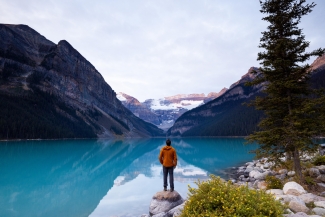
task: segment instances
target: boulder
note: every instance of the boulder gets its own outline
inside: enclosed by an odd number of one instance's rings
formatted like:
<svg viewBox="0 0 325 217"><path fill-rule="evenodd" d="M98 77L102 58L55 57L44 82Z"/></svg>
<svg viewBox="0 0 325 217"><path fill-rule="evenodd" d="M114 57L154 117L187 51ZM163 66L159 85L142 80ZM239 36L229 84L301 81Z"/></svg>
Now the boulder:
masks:
<svg viewBox="0 0 325 217"><path fill-rule="evenodd" d="M167 217L171 217L178 216L180 215L185 205L185 202L180 205L175 207L169 211L167 213Z"/></svg>
<svg viewBox="0 0 325 217"><path fill-rule="evenodd" d="M316 215L307 215L306 213L302 212L297 212L299 213L291 214L286 214L283 216L288 217L320 217L322 216Z"/></svg>
<svg viewBox="0 0 325 217"><path fill-rule="evenodd" d="M317 186L320 191L324 191L325 189L325 184L323 183L317 183Z"/></svg>
<svg viewBox="0 0 325 217"><path fill-rule="evenodd" d="M318 201L314 202L315 206L323 208L325 208L325 201Z"/></svg>
<svg viewBox="0 0 325 217"><path fill-rule="evenodd" d="M160 213L165 213L169 211L175 207L183 203L185 201L177 191L169 192L171 191L159 191L161 192L157 192L153 197L150 204L149 211L150 216L156 215Z"/></svg>
<svg viewBox="0 0 325 217"><path fill-rule="evenodd" d="M295 182L291 181L292 182L287 182L284 186L283 188L284 194L288 194L298 196L302 194L306 194L307 193L302 186Z"/></svg>
<svg viewBox="0 0 325 217"><path fill-rule="evenodd" d="M249 173L249 177L254 178L255 175L257 175L261 174L259 171L254 169L255 170L253 170Z"/></svg>
<svg viewBox="0 0 325 217"><path fill-rule="evenodd" d="M324 174L320 174L317 178L317 180L322 181L320 182L325 182L325 175Z"/></svg>
<svg viewBox="0 0 325 217"><path fill-rule="evenodd" d="M254 177L255 179L260 180L265 180L266 176L268 176L272 175L272 172L268 171L265 171L267 172L256 174Z"/></svg>
<svg viewBox="0 0 325 217"><path fill-rule="evenodd" d="M292 210L294 212L303 212L305 213L309 211L309 209L310 208L306 207L305 203L302 203L298 201L292 200L291 202L290 200L289 206L290 210Z"/></svg>
<svg viewBox="0 0 325 217"><path fill-rule="evenodd" d="M253 171L254 168L252 167L247 167L245 171L244 172L244 176L247 177L248 177L250 172Z"/></svg>
<svg viewBox="0 0 325 217"><path fill-rule="evenodd" d="M316 168L310 168L308 171L309 175L312 177L318 177L320 175L320 171Z"/></svg>
<svg viewBox="0 0 325 217"><path fill-rule="evenodd" d="M151 216L154 217L167 217L167 213L163 212L159 213L155 215Z"/></svg>
<svg viewBox="0 0 325 217"><path fill-rule="evenodd" d="M269 189L271 190L267 190L266 193L267 193L275 195L283 195L284 193L282 189Z"/></svg>
<svg viewBox="0 0 325 217"><path fill-rule="evenodd" d="M292 201L296 201L302 204L304 204L304 201L296 196L292 195L275 195L275 198L278 200L282 201L284 203L290 203Z"/></svg>
<svg viewBox="0 0 325 217"><path fill-rule="evenodd" d="M325 198L311 193L306 193L308 194L303 194L298 196L298 198L302 199L305 203L310 203L316 201L325 201Z"/></svg>
<svg viewBox="0 0 325 217"><path fill-rule="evenodd" d="M316 167L319 171L321 174L325 174L325 165L321 165Z"/></svg>
<svg viewBox="0 0 325 217"><path fill-rule="evenodd" d="M291 177L295 175L295 171L290 171L286 174Z"/></svg>
<svg viewBox="0 0 325 217"><path fill-rule="evenodd" d="M323 208L316 207L311 210L316 214L316 215L325 216L325 209Z"/></svg>

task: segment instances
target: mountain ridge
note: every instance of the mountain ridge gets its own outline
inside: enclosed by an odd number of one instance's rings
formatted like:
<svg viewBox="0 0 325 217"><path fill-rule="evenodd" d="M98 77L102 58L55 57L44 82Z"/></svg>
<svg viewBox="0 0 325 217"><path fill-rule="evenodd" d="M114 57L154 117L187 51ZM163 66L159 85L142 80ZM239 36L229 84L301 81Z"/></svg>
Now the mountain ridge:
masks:
<svg viewBox="0 0 325 217"><path fill-rule="evenodd" d="M73 126L80 124L90 127L93 132L88 135L94 134L98 137L143 137L162 136L162 131L153 125L142 120L135 116L127 109L122 104L116 97L116 93L105 81L102 76L90 62L85 58L65 40L61 40L58 44L55 44L31 28L26 25L20 25L0 24L0 93L11 101L11 105L18 108L19 106L14 100L20 99L25 97L28 110L24 115L32 117L40 121L36 125L43 124L49 122L46 126L52 131L55 126L49 127L51 122L56 122L57 118L64 120ZM28 100L36 93L40 94L38 96L42 103L47 103L56 109L50 111L54 114L51 120L46 120L46 111L42 111L38 108L40 113L44 116L38 117L33 113L33 109ZM12 119L16 123L11 123L7 116L0 116L0 120L5 122L9 127L12 127L10 136L0 135L0 138L15 137L13 131L18 127L23 129L29 132L28 125L20 122L18 117ZM10 111L9 102L2 107L3 110ZM22 138L32 138L31 134L25 133ZM16 99L9 99L8 96L14 96ZM36 138L42 138L45 136L37 135ZM44 92L47 96L41 99ZM53 100L48 102L46 98ZM79 118L79 122L73 122ZM58 102L62 107L56 105ZM20 112L16 108L15 112ZM16 116L13 113L11 117ZM71 114L67 113L68 109ZM64 134L63 130L59 131Z"/></svg>

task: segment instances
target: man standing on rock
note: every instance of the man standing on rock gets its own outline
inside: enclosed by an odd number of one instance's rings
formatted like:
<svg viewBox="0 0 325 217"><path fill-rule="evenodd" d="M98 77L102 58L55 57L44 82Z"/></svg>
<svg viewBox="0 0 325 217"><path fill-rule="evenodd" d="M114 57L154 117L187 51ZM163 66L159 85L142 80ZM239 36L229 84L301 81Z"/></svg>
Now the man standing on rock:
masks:
<svg viewBox="0 0 325 217"><path fill-rule="evenodd" d="M174 191L174 182L173 171L177 164L177 159L176 150L172 147L171 146L171 140L167 139L166 142L166 146L163 147L160 152L159 159L160 163L163 165L164 185L164 191L167 191L167 185L168 187L167 179L169 173L169 175L170 191Z"/></svg>

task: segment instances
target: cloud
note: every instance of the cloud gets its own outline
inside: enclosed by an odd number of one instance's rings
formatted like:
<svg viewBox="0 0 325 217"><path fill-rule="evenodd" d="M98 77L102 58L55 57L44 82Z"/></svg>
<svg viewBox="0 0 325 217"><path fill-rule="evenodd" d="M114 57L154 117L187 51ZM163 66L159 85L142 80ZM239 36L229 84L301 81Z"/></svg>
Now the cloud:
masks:
<svg viewBox="0 0 325 217"><path fill-rule="evenodd" d="M242 76L252 66L258 66L257 58L258 46L262 31L266 29L267 23L261 20L262 16L259 11L260 7L258 1L223 1L219 0L189 1L182 0L178 1L167 0L153 1L145 0L133 1L129 0L113 1L80 1L74 0L66 1L62 0L50 1L32 0L28 1L18 0L0 0L0 23L22 23L30 26L50 40L56 43L61 39L65 39L96 67L111 87L117 92L124 92L137 98L141 101L150 98L157 98L184 93L201 93L218 92L224 87L228 87ZM324 29L320 27L325 20L322 14L325 8L325 2L321 1L310 15L302 19L302 25L307 40L311 40L311 49L325 46Z"/></svg>

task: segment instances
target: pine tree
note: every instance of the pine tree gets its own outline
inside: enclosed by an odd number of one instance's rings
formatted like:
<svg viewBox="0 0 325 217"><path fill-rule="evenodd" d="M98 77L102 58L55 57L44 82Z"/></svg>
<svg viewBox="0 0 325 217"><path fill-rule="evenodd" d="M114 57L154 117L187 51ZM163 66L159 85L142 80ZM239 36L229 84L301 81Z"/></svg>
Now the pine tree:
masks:
<svg viewBox="0 0 325 217"><path fill-rule="evenodd" d="M305 52L311 42L306 41L301 29L298 26L301 20L302 16L309 14L316 5L315 3L307 4L305 0L266 0L260 2L261 8L260 12L267 15L262 19L270 23L266 31L262 32L262 36L259 47L264 50L258 54L258 61L260 61L262 66L259 70L259 72L255 71L256 77L249 85L254 85L263 84L265 87L263 91L265 94L261 97L257 97L253 103L258 110L264 111L265 117L259 124L261 131L256 132L248 137L248 141L260 143L260 147L257 151L258 156L266 156L278 162L281 157L293 158L294 169L302 182L303 180L301 169L300 156L307 152L314 151L317 146L313 138L324 132L325 114L324 106L325 102L323 96L319 95L309 87L308 81L311 74L311 70L309 65L305 63L311 56L319 56L324 53L324 49L319 49L312 52Z"/></svg>

